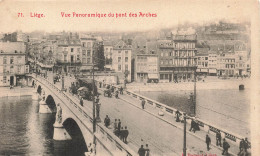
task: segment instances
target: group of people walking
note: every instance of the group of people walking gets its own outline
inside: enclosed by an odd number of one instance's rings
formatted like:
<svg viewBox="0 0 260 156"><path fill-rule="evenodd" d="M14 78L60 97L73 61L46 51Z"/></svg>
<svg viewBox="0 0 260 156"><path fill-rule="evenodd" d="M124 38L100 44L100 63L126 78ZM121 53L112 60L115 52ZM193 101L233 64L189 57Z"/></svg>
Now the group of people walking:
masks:
<svg viewBox="0 0 260 156"><path fill-rule="evenodd" d="M146 148L142 147L144 146L142 144L138 151L139 156L150 156L150 150L148 146L148 144L146 144Z"/></svg>
<svg viewBox="0 0 260 156"><path fill-rule="evenodd" d="M230 147L229 143L227 142L225 138L223 138L223 145L221 142L221 136L220 132L216 132L216 146L219 146L223 148L222 155L227 155L229 154L228 151ZM240 140L239 148L240 152L239 150L238 156L247 156L248 154L247 149L250 148L250 144L247 139L247 138ZM205 141L207 146L207 149L209 152L210 148L211 140L208 134L207 133Z"/></svg>
<svg viewBox="0 0 260 156"><path fill-rule="evenodd" d="M127 138L129 134L129 132L126 125L124 128L121 124L121 123L120 119L116 120L118 119L115 119L114 126L114 131L113 131L116 136L120 138L123 142L127 144Z"/></svg>
<svg viewBox="0 0 260 156"><path fill-rule="evenodd" d="M127 143L127 138L129 134L129 132L126 125L124 128L121 124L122 124L120 120L121 119L115 119L115 122L113 124L114 128L113 126L114 130L113 128L113 133L118 137L125 143ZM110 128L111 124L111 121L109 117L108 116L107 114L106 117L104 121L105 126L108 128Z"/></svg>

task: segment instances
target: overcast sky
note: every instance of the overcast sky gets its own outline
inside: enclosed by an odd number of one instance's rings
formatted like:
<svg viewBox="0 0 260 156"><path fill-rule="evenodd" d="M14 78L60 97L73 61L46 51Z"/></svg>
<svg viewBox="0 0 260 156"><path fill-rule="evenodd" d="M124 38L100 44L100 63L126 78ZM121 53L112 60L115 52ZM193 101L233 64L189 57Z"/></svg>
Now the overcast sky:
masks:
<svg viewBox="0 0 260 156"><path fill-rule="evenodd" d="M244 20L248 20L257 13L257 1L251 0L244 1L234 0L186 0L164 0L157 1L153 0L136 0L126 1L122 0L110 1L93 0L75 1L71 2L67 1L53 1L47 0L40 2L35 2L26 0L22 1L14 1L4 1L0 2L0 32L10 32L20 30L27 32L38 30L44 30L48 32L65 30L66 31L143 31L164 28L168 28L187 21L193 23L193 22L203 24L201 23L213 22L223 18L234 21ZM118 18L70 18L62 18L61 12L70 13L74 12L79 13L103 13L107 14L112 13L127 13L128 17ZM134 18L129 17L130 12L139 14L139 12L157 14L157 17L143 17ZM42 13L46 16L43 18L34 18L30 17L30 13ZM18 17L18 13L23 13L24 17Z"/></svg>

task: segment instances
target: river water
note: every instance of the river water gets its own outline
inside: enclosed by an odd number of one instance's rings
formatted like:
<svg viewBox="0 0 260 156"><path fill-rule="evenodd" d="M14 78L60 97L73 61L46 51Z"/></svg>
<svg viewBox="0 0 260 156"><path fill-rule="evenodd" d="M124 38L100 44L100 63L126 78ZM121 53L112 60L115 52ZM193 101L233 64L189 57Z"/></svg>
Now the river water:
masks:
<svg viewBox="0 0 260 156"><path fill-rule="evenodd" d="M0 100L0 155L36 155L34 156L43 155L53 156L76 155L82 155L85 153L80 149L79 149L77 144L77 140L65 141L53 141L53 124L55 120L55 114L41 114L38 112L39 108L38 101L33 101L31 96L22 96L20 97L1 97Z"/></svg>
<svg viewBox="0 0 260 156"><path fill-rule="evenodd" d="M197 90L197 99L196 116L201 119L222 128L227 130L233 133L239 134L250 138L250 90L248 89L241 91L237 89L219 89L215 90L214 89L210 90ZM187 112L191 112L189 101L188 99L191 91L172 91L158 92L154 91L148 92L140 92L136 92L138 93L177 109Z"/></svg>

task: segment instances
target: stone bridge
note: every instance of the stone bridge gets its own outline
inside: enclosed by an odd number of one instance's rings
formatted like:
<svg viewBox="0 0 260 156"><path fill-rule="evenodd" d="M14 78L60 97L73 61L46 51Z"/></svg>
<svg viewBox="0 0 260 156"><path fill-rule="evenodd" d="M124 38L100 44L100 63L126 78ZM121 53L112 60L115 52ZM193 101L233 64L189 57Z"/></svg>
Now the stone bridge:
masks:
<svg viewBox="0 0 260 156"><path fill-rule="evenodd" d="M29 84L31 83L34 87L33 99L37 101L40 97L39 108L39 113L56 113L56 120L54 124L54 129L53 140L71 140L73 136L69 134L64 125L70 125L70 127L78 127L83 137L82 139L86 154L91 153L93 150L92 154L95 153L95 155L109 155L132 156L138 154L132 150L108 129L101 124L97 123L95 133L93 130L93 122L92 111L85 109L79 104L78 100L71 97L65 92L60 89L42 77L38 77L33 75L29 79ZM91 142L92 146L88 146ZM95 145L94 147L93 142Z"/></svg>

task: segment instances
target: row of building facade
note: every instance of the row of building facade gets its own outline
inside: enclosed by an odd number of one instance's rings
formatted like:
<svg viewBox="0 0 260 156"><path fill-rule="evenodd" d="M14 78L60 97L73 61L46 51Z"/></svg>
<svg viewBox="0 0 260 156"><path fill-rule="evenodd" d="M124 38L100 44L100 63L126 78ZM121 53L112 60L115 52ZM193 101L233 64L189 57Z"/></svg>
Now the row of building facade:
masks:
<svg viewBox="0 0 260 156"><path fill-rule="evenodd" d="M192 80L195 73L204 75L225 76L248 75L250 72L250 55L246 46L243 42L237 42L234 46L233 51L227 51L223 50L219 51L210 50L210 48L197 48L197 35L172 35L168 38L151 41L141 37L134 38L131 44L122 39L114 41L107 40L103 40L99 38L88 35L82 36L70 33L69 35L53 35L44 40L33 40L26 42L0 42L1 58L0 66L1 82L12 84L15 78L11 78L11 76L27 73L29 69L28 64L26 64L26 56L30 57L30 61L34 60L46 65L51 68L56 67L56 72L78 73L84 70L89 71L92 69L93 59L97 60L95 53L97 53L98 46L102 45L104 52L105 70L115 71L121 79L125 79L129 82L135 81L138 82L172 82ZM13 63L13 59L20 63Z"/></svg>

